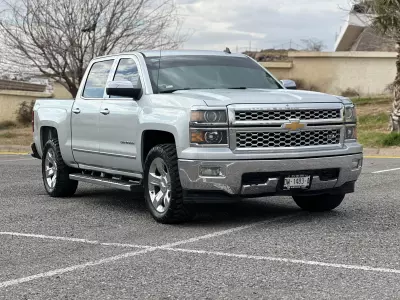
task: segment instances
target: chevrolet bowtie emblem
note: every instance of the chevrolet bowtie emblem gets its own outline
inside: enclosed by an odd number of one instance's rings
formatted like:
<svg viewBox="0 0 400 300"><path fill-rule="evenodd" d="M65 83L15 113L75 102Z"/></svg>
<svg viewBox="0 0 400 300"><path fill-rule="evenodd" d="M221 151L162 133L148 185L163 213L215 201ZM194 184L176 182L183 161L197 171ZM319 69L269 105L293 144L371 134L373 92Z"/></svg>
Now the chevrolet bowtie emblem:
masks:
<svg viewBox="0 0 400 300"><path fill-rule="evenodd" d="M289 129L291 131L296 131L304 128L305 126L305 124L303 124L298 121L293 121L290 123L288 123L284 125L285 130L286 129Z"/></svg>

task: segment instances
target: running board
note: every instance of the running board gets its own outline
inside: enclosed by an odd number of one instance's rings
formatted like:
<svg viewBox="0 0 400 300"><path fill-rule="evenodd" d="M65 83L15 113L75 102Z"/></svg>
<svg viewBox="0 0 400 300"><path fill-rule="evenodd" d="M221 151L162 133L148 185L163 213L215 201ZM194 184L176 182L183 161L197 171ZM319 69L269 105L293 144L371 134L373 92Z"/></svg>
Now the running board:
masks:
<svg viewBox="0 0 400 300"><path fill-rule="evenodd" d="M89 183L103 186L132 192L136 187L140 186L140 182L131 182L118 180L114 179L104 178L97 176L88 175L80 174L70 174L69 176L71 180L80 181Z"/></svg>

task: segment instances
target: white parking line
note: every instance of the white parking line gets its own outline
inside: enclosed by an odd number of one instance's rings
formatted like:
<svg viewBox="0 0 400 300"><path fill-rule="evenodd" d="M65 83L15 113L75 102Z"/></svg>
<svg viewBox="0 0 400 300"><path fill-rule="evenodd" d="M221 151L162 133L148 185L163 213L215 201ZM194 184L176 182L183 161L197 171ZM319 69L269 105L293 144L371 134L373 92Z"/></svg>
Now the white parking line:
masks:
<svg viewBox="0 0 400 300"><path fill-rule="evenodd" d="M123 254L107 258L89 262L65 268L59 269L54 270L30 276L8 281L0 282L0 289L32 281L37 279L50 277L78 270L81 270L87 267L95 266L113 262L122 259L131 257L153 251L157 250L157 248L151 248L143 250L134 252L130 252Z"/></svg>
<svg viewBox="0 0 400 300"><path fill-rule="evenodd" d="M169 251L180 252L195 254L202 254L220 256L233 258L248 259L269 261L286 263L293 264L299 264L319 266L322 267L337 268L367 271L376 272L391 273L400 274L400 270L387 268L379 268L367 266L330 263L315 261L293 259L273 257L263 256L258 256L242 254L238 254L221 252L210 251L198 250L185 249L175 248L170 248L160 247L160 249Z"/></svg>
<svg viewBox="0 0 400 300"><path fill-rule="evenodd" d="M262 224L266 224L290 218L301 213L296 213L271 219L270 220L257 222L247 225L220 231L190 239L182 240L178 242L170 243L164 245L152 247L150 246L143 250L131 252L107 258L89 262L65 268L50 271L30 276L12 280L0 282L0 289L32 281L37 279L46 278L74 271L83 269L88 267L101 265L117 261L123 259L155 251L159 249L170 248L177 245L181 245L215 237L224 235L258 226ZM78 242L87 241L83 239L70 239L70 241ZM34 235L35 238L40 238L40 235ZM64 238L58 238L61 240L67 240ZM41 238L48 238L48 236L44 236ZM26 236L24 233L19 236Z"/></svg>
<svg viewBox="0 0 400 300"><path fill-rule="evenodd" d="M372 172L372 174L376 174L388 172L396 171L400 170L400 168L393 168L395 169L390 169L378 171Z"/></svg>
<svg viewBox="0 0 400 300"><path fill-rule="evenodd" d="M0 235L16 237L26 237L42 239L54 240L58 240L71 242L75 242L95 245L106 246L124 247L129 248L139 248L143 249L152 248L151 246L145 246L132 244L114 243L105 243L97 241L89 240L85 239L73 238L64 237L52 236L34 234L30 234L11 232L0 232Z"/></svg>

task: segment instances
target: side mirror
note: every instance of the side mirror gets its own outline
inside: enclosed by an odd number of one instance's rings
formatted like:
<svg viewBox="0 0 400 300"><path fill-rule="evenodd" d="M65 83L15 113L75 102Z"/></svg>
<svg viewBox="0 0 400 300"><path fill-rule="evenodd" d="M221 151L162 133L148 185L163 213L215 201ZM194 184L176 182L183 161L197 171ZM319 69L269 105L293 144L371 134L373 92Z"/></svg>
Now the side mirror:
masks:
<svg viewBox="0 0 400 300"><path fill-rule="evenodd" d="M135 88L132 83L133 82L127 81L110 81L112 82L107 82L106 87L106 93L110 96L125 97L132 98L136 100L140 99L143 93L142 88Z"/></svg>
<svg viewBox="0 0 400 300"><path fill-rule="evenodd" d="M297 89L297 85L296 85L295 81L291 80L281 80L281 82L286 89L290 89L295 90Z"/></svg>

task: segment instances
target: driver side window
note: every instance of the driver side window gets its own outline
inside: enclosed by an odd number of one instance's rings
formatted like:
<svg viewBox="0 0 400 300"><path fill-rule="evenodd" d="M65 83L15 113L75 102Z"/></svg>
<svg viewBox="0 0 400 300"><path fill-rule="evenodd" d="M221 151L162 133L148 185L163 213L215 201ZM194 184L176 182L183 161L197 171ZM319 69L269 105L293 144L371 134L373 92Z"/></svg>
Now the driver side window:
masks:
<svg viewBox="0 0 400 300"><path fill-rule="evenodd" d="M132 82L133 86L136 88L141 88L142 86L138 70L137 65L133 59L127 58L123 58L125 59L120 59L115 75L113 81L128 81ZM115 96L108 96L111 98L123 98L125 97Z"/></svg>
<svg viewBox="0 0 400 300"><path fill-rule="evenodd" d="M132 59L121 59L117 68L113 81L131 81L134 87L137 88L141 87L141 83L137 66L134 60Z"/></svg>

